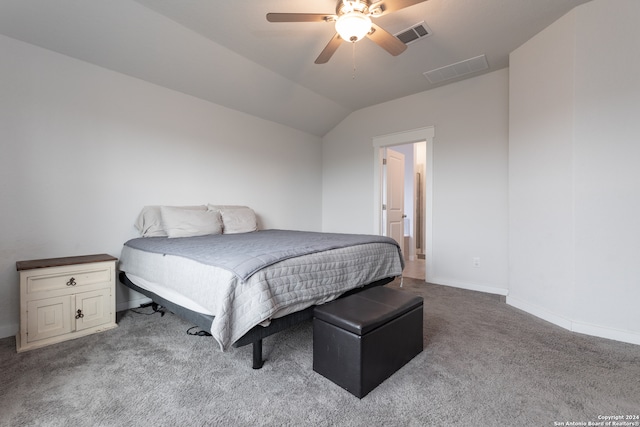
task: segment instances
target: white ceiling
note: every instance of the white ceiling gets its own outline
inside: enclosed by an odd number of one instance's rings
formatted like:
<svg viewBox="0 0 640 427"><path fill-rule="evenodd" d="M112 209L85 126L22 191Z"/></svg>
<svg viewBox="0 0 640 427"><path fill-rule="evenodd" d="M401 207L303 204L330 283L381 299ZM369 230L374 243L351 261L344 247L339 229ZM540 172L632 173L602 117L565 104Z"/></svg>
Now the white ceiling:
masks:
<svg viewBox="0 0 640 427"><path fill-rule="evenodd" d="M489 65L488 72L507 67L509 53L574 7L590 0L430 0L375 19L375 23L394 34L422 21L430 27L432 35L412 44L400 56L394 57L368 39L353 45L344 42L327 64L317 65L313 62L335 32L331 23L268 23L264 16L269 12L334 13L336 0L262 0L0 0L0 33L88 62L316 135L324 135L354 110L434 88L424 76L424 72L484 54ZM477 76L481 71L461 78Z"/></svg>

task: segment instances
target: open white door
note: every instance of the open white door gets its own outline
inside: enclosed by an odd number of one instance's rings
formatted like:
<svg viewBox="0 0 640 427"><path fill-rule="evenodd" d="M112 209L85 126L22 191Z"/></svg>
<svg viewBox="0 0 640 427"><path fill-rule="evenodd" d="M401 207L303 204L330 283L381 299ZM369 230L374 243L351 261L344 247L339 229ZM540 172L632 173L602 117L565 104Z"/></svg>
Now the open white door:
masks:
<svg viewBox="0 0 640 427"><path fill-rule="evenodd" d="M435 131L434 126L430 126L411 130L373 137L372 142L373 149L374 189L372 208L374 212L373 233L387 235L387 213L381 209L382 204L387 202L384 196L386 189L385 173L383 165L384 151L386 147L417 143L422 141L426 142L424 149L417 155L418 163L424 163L424 176L422 180L424 187L421 193L424 195L424 200L420 202L424 209L421 224L424 228L421 233L424 238L425 270L425 278L427 282L436 280L431 272L434 266L433 255L435 251L433 245L433 226L432 222L433 214L433 150Z"/></svg>
<svg viewBox="0 0 640 427"><path fill-rule="evenodd" d="M386 183L385 188L385 196L383 202L383 210L386 217L385 228L385 234L390 237L396 240L400 246L404 251L404 177L405 159L404 154L398 152L387 148L386 151L386 163L384 166L384 174Z"/></svg>

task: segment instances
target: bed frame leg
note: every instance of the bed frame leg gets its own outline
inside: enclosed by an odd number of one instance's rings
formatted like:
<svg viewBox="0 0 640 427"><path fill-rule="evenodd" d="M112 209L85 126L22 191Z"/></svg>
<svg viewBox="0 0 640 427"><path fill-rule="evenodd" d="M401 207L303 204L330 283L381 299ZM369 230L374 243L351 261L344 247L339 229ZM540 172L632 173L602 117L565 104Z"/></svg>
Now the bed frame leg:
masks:
<svg viewBox="0 0 640 427"><path fill-rule="evenodd" d="M262 356L262 339L255 341L252 343L253 349L253 369L258 369L262 368L264 362Z"/></svg>

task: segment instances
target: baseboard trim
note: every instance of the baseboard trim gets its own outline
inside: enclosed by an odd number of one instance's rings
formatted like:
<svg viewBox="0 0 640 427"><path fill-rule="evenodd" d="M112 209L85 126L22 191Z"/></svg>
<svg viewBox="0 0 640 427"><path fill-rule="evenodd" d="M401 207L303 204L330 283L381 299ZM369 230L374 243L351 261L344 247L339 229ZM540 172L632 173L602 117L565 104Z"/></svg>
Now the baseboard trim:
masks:
<svg viewBox="0 0 640 427"><path fill-rule="evenodd" d="M640 334L632 331L622 330L595 325L577 321L556 314L543 308L520 299L507 296L506 303L516 308L570 331L587 335L638 345L640 345Z"/></svg>
<svg viewBox="0 0 640 427"><path fill-rule="evenodd" d="M426 282L439 285L452 287L475 291L505 296L508 295L508 289L495 286L491 285L474 283L464 282L455 281L437 277L427 276Z"/></svg>
<svg viewBox="0 0 640 427"><path fill-rule="evenodd" d="M568 318L556 314L541 307L511 296L507 296L506 301L507 304L533 315L541 319L561 327L565 329L572 330L572 321Z"/></svg>
<svg viewBox="0 0 640 427"><path fill-rule="evenodd" d="M587 335L619 341L637 345L640 345L640 334L629 331L610 328L574 321L572 325L572 330L575 332Z"/></svg>

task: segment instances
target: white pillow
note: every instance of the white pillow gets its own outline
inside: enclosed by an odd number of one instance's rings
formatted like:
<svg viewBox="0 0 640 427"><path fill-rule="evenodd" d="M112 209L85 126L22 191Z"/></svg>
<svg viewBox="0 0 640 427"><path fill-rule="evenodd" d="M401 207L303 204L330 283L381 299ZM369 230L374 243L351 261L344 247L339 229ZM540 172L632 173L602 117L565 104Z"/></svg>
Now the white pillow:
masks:
<svg viewBox="0 0 640 427"><path fill-rule="evenodd" d="M257 219L255 213L251 208L244 206L218 205L208 205L208 209L211 211L216 211L220 213L223 225L223 234L232 234L250 232L257 230Z"/></svg>
<svg viewBox="0 0 640 427"><path fill-rule="evenodd" d="M169 238L186 237L190 237L215 234L222 234L222 224L219 212L206 210L183 209L178 207L174 207L162 206L160 209L164 228Z"/></svg>
<svg viewBox="0 0 640 427"><path fill-rule="evenodd" d="M140 233L142 237L154 237L158 236L163 237L167 236L162 221L161 206L144 206L137 218L135 225L136 228ZM206 211L208 206L202 205L197 206L181 206L180 209L184 209Z"/></svg>

